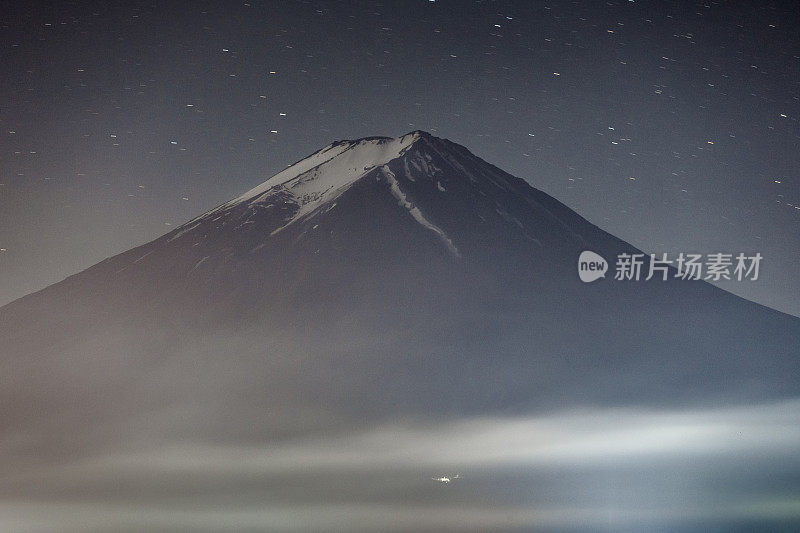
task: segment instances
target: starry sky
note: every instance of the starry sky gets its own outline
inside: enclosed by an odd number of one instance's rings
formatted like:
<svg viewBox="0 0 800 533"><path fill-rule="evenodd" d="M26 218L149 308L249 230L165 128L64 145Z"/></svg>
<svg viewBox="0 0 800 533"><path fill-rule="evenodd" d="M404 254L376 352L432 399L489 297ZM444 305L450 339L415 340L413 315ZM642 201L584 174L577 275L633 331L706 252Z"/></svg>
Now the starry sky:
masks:
<svg viewBox="0 0 800 533"><path fill-rule="evenodd" d="M728 282L725 289L800 317L800 125L800 18L794 2L656 1L356 1L112 2L10 2L0 21L0 305L41 288L115 254L148 241L261 182L275 172L337 139L402 134L419 128L450 139L553 196L604 229L649 252L762 253L760 281Z"/></svg>

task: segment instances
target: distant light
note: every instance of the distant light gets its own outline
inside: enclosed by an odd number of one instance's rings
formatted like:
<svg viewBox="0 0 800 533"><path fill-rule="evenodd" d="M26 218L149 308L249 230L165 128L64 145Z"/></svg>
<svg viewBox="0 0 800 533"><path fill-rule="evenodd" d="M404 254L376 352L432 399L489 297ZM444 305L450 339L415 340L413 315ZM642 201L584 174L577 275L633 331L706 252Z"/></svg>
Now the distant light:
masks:
<svg viewBox="0 0 800 533"><path fill-rule="evenodd" d="M785 118L787 118L787 115L782 113L781 112L780 117Z"/></svg>
<svg viewBox="0 0 800 533"><path fill-rule="evenodd" d="M286 116L286 113L281 112L280 114L279 112L279 116Z"/></svg>
<svg viewBox="0 0 800 533"><path fill-rule="evenodd" d="M562 75L558 72L554 72L552 73L556 76L559 76Z"/></svg>
<svg viewBox="0 0 800 533"><path fill-rule="evenodd" d="M707 144L712 145L715 143L712 141L707 141Z"/></svg>
<svg viewBox="0 0 800 533"><path fill-rule="evenodd" d="M186 107L194 107L194 104L186 104Z"/></svg>
<svg viewBox="0 0 800 533"><path fill-rule="evenodd" d="M170 144L175 145L179 144L176 142L178 141L170 141Z"/></svg>
<svg viewBox="0 0 800 533"><path fill-rule="evenodd" d="M774 183L779 184L783 183L782 182L781 180L774 180Z"/></svg>
<svg viewBox="0 0 800 533"><path fill-rule="evenodd" d="M270 133L275 134L279 133L278 132L277 130L271 130Z"/></svg>

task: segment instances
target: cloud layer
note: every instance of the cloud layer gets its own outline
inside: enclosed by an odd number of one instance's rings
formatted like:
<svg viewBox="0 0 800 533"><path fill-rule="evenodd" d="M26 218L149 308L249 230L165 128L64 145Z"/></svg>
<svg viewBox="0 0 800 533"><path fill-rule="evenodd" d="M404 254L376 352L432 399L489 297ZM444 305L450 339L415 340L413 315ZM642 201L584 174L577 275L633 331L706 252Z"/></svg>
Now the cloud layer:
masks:
<svg viewBox="0 0 800 533"><path fill-rule="evenodd" d="M465 419L441 424L407 422L377 427L358 433L318 435L268 444L168 443L155 447L122 449L73 462L19 471L0 481L0 525L4 531L354 531L543 530L594 531L703 530L757 525L760 531L800 524L800 457L800 400L735 408L675 411L624 409L583 410L534 417ZM461 475L447 485L431 478Z"/></svg>

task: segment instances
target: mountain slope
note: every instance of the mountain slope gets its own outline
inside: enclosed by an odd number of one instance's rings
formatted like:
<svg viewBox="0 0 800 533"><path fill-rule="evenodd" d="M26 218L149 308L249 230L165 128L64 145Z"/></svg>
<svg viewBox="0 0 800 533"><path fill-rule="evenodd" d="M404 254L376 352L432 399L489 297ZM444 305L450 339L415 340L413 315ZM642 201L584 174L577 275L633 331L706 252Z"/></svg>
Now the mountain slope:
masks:
<svg viewBox="0 0 800 533"><path fill-rule="evenodd" d="M474 156L465 148L421 131L395 139L378 137L330 144L246 193L151 242L114 257L46 289L0 308L0 335L4 340L0 385L6 450L18 459L43 446L53 455L77 453L118 442L165 438L257 439L407 416L436 418L450 415L537 411L583 405L731 403L793 396L798 393L800 321L726 293L700 281L580 282L575 270L578 254L588 248L610 259L634 248L597 228L553 198Z"/></svg>

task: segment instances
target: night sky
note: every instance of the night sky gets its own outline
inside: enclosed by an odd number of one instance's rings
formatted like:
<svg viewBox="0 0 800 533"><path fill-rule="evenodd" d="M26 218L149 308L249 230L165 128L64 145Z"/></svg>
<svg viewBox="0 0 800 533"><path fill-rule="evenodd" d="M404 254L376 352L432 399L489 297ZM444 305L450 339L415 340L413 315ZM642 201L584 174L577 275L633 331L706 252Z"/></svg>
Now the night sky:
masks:
<svg viewBox="0 0 800 533"><path fill-rule="evenodd" d="M0 15L0 305L50 284L112 255L152 239L212 207L235 196L333 140L378 135L397 136L418 128L452 140L558 199L604 229L649 252L759 252L764 256L760 282L730 282L727 289L775 308L800 316L798 264L800 257L800 19L795 2L675 2L637 1L458 2L425 0L401 2L250 2L11 2Z"/></svg>

